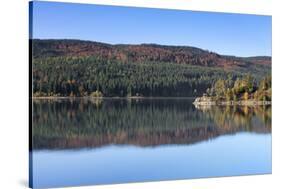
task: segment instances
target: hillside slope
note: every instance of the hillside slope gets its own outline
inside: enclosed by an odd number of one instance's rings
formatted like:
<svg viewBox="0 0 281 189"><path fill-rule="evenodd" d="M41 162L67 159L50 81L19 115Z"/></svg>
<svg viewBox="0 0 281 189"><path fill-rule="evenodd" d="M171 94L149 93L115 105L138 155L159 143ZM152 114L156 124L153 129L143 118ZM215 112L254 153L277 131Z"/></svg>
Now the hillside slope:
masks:
<svg viewBox="0 0 281 189"><path fill-rule="evenodd" d="M123 96L165 96L184 97L201 95L219 79L227 80L230 83L250 73L254 77L255 82L259 82L262 78L271 74L271 57L250 57L246 58L221 55L193 47L167 46L151 44L131 45L113 45L95 42L75 40L32 40L32 56L33 92L34 96Z"/></svg>
<svg viewBox="0 0 281 189"><path fill-rule="evenodd" d="M262 56L260 57L248 57L246 58L230 56L225 56L221 55L194 47L184 46L168 46L153 44L127 45L112 45L104 43L76 40L40 40L36 39L32 41L33 51L33 57L37 58L48 57L56 57L61 56L76 57L93 56L101 58L119 61L124 63L135 62L133 63L154 62L164 62L182 64L186 64L204 66L227 67L246 67L250 63L256 64L271 65L271 57Z"/></svg>

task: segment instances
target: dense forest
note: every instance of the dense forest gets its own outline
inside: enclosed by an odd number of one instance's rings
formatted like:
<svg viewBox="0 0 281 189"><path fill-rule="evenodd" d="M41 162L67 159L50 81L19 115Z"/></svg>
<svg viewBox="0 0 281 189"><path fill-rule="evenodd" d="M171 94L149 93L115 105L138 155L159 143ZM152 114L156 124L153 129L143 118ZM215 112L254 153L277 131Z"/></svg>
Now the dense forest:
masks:
<svg viewBox="0 0 281 189"><path fill-rule="evenodd" d="M235 101L240 100L250 100L248 99L263 101L271 101L272 86L271 81L271 76L264 77L264 78L257 83L251 75L247 75L242 78L237 78L235 81L229 80L218 79L212 87L207 89L206 93L208 96L213 97L218 100Z"/></svg>
<svg viewBox="0 0 281 189"><path fill-rule="evenodd" d="M251 57L245 58L230 56L225 56L193 47L173 46L167 46L152 44L130 45L113 45L88 41L72 40L31 40L32 53L33 97L46 96L73 96L114 97L143 96L172 96L177 97L198 96L203 94L208 88L212 88L218 80L225 80L235 82L238 78L242 78L249 74L252 75L253 82L258 83L266 76L271 74L271 57Z"/></svg>

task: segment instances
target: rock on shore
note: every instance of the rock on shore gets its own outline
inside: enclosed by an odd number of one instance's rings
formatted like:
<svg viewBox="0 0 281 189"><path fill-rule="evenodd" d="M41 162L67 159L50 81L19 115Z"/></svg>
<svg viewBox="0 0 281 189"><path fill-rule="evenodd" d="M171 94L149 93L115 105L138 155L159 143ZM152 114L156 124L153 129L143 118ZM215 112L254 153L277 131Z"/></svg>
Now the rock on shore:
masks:
<svg viewBox="0 0 281 189"><path fill-rule="evenodd" d="M204 95L202 96L204 97L197 97L193 103L193 104L197 106L201 106L222 105L237 105L248 106L265 105L271 105L271 101L261 101L252 99L246 100L239 100L235 101L231 100L232 101L218 100L214 100L214 98L212 97L208 97Z"/></svg>

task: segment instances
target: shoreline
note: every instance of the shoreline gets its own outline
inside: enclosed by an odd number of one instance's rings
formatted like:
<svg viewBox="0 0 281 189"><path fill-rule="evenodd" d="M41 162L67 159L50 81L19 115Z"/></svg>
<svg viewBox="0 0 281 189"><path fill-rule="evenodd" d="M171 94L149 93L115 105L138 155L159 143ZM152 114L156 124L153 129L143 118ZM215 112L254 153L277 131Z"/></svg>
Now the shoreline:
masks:
<svg viewBox="0 0 281 189"><path fill-rule="evenodd" d="M272 105L272 103L271 101L267 101L253 100L254 99L248 100L228 101L196 101L197 97L193 103L196 106L263 106Z"/></svg>
<svg viewBox="0 0 281 189"><path fill-rule="evenodd" d="M105 99L194 99L197 97L143 97L139 96L125 97L93 97L89 96L79 97L67 97L69 96L63 97L57 97L49 96L45 96L43 97L31 97L31 99L102 99L100 100Z"/></svg>
<svg viewBox="0 0 281 189"><path fill-rule="evenodd" d="M33 100L68 100L66 99L73 100L84 99L103 100L109 99L114 100L119 100L117 99L124 100L129 100L134 99L139 100L144 99L182 99L195 100L191 103L195 106L261 106L272 105L272 101L260 101L251 99L247 100L229 101L221 101L209 100L205 100L199 99L202 97L145 97L141 96L121 97L93 97L89 96L79 97L68 97L70 96L63 97L47 96L43 96L41 97L29 97Z"/></svg>

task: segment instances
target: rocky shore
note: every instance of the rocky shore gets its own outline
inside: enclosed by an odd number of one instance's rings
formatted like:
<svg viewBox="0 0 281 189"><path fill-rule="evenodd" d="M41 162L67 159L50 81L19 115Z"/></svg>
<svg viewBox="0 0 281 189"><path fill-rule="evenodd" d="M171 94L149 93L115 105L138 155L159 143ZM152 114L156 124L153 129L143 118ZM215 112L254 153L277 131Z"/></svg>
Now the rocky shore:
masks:
<svg viewBox="0 0 281 189"><path fill-rule="evenodd" d="M245 100L235 100L237 101L232 100L228 101L224 100L217 100L213 98L215 97L202 96L204 97L197 97L193 103L196 106L203 106L220 105L227 105L234 106L232 105L250 106L268 105L271 105L271 101L261 101L253 99Z"/></svg>

